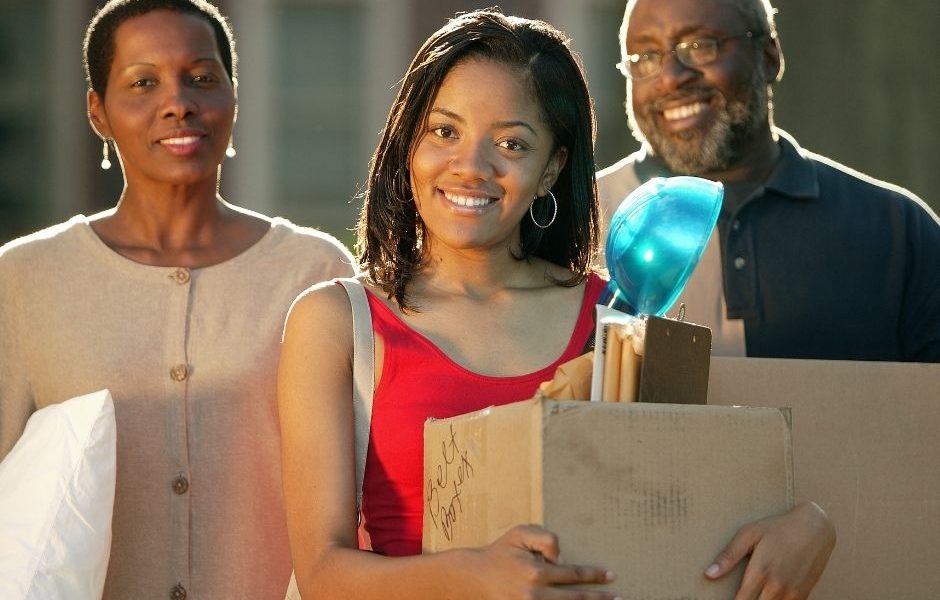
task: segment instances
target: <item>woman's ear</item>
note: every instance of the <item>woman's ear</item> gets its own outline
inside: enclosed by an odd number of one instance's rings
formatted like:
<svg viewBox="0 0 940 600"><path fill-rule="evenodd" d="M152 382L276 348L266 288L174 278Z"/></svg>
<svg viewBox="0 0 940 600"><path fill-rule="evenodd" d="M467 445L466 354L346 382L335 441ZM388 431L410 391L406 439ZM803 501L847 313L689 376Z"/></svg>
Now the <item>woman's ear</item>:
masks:
<svg viewBox="0 0 940 600"><path fill-rule="evenodd" d="M566 147L560 147L555 150L544 171L538 187L538 197L546 196L557 180L566 163L568 155L568 151Z"/></svg>
<svg viewBox="0 0 940 600"><path fill-rule="evenodd" d="M86 97L87 107L87 111L89 122L94 131L103 139L107 139L112 137L110 129L104 109L103 100L98 93L93 90L89 89Z"/></svg>

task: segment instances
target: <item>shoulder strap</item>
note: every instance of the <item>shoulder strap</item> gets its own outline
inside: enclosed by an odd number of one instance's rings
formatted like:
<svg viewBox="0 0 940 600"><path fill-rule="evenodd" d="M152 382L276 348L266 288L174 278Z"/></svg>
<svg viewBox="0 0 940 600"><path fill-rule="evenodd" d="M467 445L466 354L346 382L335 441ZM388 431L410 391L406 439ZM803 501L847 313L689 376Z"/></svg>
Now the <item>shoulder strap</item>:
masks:
<svg viewBox="0 0 940 600"><path fill-rule="evenodd" d="M354 343L353 350L353 394L355 445L356 480L357 488L357 508L361 511L364 471L369 441L373 400L374 378L374 341L370 310L365 290L360 281L349 278L335 280L345 288L351 304ZM284 600L302 600L299 591L294 573L292 572Z"/></svg>
<svg viewBox="0 0 940 600"><path fill-rule="evenodd" d="M357 279L339 279L338 281L345 289L349 298L352 311L354 345L353 354L353 393L357 497L357 507L361 510L364 473L369 442L373 400L374 380L374 343L370 309L365 289Z"/></svg>

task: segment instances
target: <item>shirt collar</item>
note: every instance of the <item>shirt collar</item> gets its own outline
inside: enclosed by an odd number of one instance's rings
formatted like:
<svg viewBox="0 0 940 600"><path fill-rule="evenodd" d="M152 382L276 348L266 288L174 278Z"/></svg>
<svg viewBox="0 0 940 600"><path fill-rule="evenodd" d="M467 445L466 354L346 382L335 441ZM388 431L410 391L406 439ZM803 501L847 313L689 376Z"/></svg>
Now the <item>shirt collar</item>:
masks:
<svg viewBox="0 0 940 600"><path fill-rule="evenodd" d="M819 189L815 166L792 136L779 128L774 128L774 133L777 137L781 152L778 165L774 170L769 180L764 187L785 196L797 199L817 199L819 195Z"/></svg>
<svg viewBox="0 0 940 600"><path fill-rule="evenodd" d="M777 139L781 151L778 163L772 172L769 179L762 188L771 190L784 196L796 199L815 199L819 197L819 189L815 166L792 136L781 129L775 127L773 131ZM651 154L645 144L637 153L635 170L640 181L644 182L654 177L669 177L674 175L665 164L660 157Z"/></svg>

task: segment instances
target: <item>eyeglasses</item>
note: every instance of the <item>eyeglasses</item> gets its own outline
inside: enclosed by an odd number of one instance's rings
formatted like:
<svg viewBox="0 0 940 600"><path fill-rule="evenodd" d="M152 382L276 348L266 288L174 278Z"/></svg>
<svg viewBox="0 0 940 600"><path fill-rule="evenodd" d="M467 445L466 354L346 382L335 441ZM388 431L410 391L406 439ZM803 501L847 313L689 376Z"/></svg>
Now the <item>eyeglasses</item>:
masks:
<svg viewBox="0 0 940 600"><path fill-rule="evenodd" d="M765 34L748 31L744 34L720 38L706 37L694 39L677 43L670 52L683 65L687 67L699 67L704 66L716 60L720 46L730 40L745 38L755 39ZM662 70L664 54L654 51L637 54L631 54L614 66L626 77L633 80L641 80L658 75Z"/></svg>

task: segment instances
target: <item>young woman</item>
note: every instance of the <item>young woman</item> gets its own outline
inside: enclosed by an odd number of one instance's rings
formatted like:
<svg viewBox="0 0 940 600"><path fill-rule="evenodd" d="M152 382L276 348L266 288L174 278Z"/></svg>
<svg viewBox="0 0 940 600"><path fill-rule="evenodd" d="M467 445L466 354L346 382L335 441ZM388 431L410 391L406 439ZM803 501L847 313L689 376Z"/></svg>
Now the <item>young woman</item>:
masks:
<svg viewBox="0 0 940 600"><path fill-rule="evenodd" d="M328 284L309 291L293 306L286 329L279 375L279 403L283 439L284 481L294 561L301 594L319 598L516 598L544 587L561 597L611 599L615 594L545 587L554 584L605 583L611 576L602 568L561 565L555 537L536 526L518 527L490 547L419 556L421 535L422 426L426 418L452 416L489 405L525 399L563 362L580 354L593 333L592 310L603 282L589 271L596 244L597 220L592 142L593 115L584 79L561 34L546 24L479 10L454 19L425 42L407 73L374 158L358 233L376 342L374 410L363 492L363 510L374 553L357 551L351 391L352 336L349 303L342 287Z"/></svg>
<svg viewBox="0 0 940 600"><path fill-rule="evenodd" d="M334 284L316 286L301 296L291 309L284 337L278 383L285 494L293 560L300 592L306 597L347 599L494 598L611 599L616 591L585 591L578 586L612 582L614 575L600 566L567 566L559 558L559 541L548 531L533 525L519 525L488 546L421 555L423 424L429 417L442 418L531 397L541 381L549 379L558 365L580 354L593 334L592 310L604 282L589 270L595 255L597 227L593 153L593 114L584 78L562 35L547 24L484 10L460 15L430 37L420 49L404 79L373 161L358 231L360 256L375 337L374 403L363 487L362 513L373 552L358 551L352 392L353 338L349 302L343 288Z"/></svg>
<svg viewBox="0 0 940 600"><path fill-rule="evenodd" d="M236 57L231 29L215 7L201 0L123 0L108 2L91 21L86 34L85 55L90 123L103 140L109 159L122 166L126 186L115 208L89 217L82 216L6 245L0 252L0 458L13 446L33 410L102 388L111 389L117 422L117 473L112 545L105 598L281 598L291 571L280 479L278 426L275 402L278 344L289 304L300 291L319 281L352 274L351 258L337 241L321 233L235 207L217 195L221 165L231 140L236 110Z"/></svg>

